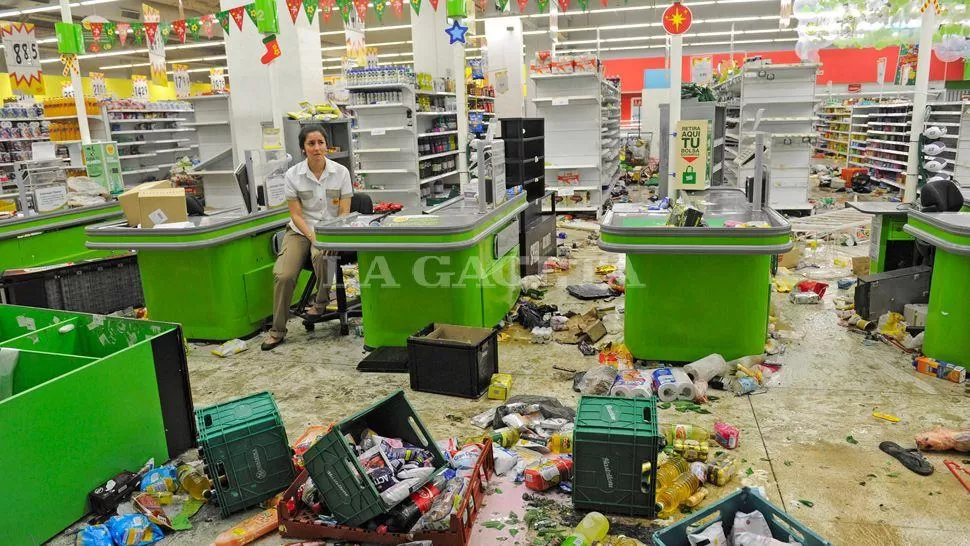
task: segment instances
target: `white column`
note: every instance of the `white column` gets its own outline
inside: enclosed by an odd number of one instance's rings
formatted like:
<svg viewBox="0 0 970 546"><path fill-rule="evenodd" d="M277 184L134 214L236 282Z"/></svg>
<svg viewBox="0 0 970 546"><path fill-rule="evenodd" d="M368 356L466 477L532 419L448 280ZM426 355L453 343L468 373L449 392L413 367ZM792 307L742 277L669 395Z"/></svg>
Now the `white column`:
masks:
<svg viewBox="0 0 970 546"><path fill-rule="evenodd" d="M79 132L80 132L82 144L86 145L91 143L90 133L86 111L83 86L79 70L75 71L71 70L72 87L74 91L74 97L78 118ZM60 0L60 7L62 22L69 23L73 23L69 0Z"/></svg>
<svg viewBox="0 0 970 546"><path fill-rule="evenodd" d="M518 17L485 18L485 30L488 47L487 55L488 79L496 89L495 112L497 117L523 117L526 113L523 92L523 75L524 69L522 23ZM497 83L500 78L507 81L505 92L500 93Z"/></svg>
<svg viewBox="0 0 970 546"><path fill-rule="evenodd" d="M671 46L670 63L669 128L670 134L658 136L667 139L672 143L668 148L668 173L662 173L668 182L668 196L674 201L677 197L677 191L671 188L670 182L674 180L670 173L675 172L677 148L673 143L674 137L670 136L676 131L677 122L681 120L681 108L680 91L682 79L682 35L677 34L670 37Z"/></svg>
<svg viewBox="0 0 970 546"><path fill-rule="evenodd" d="M299 101L319 102L324 99L322 64L319 29L319 15L315 15L312 23L308 23L302 9L296 24L291 23L284 0L277 0L280 32L276 35L282 55L271 63L272 69L259 61L266 49L262 42L263 36L247 17L242 32L230 21L231 29L226 38L227 65L231 90L231 124L235 145L234 153L236 164L242 160L241 151L261 148L261 122L271 122L278 127L282 112L298 108ZM245 5L245 0L220 0L221 10Z"/></svg>
<svg viewBox="0 0 970 546"><path fill-rule="evenodd" d="M921 23L913 108L912 122L910 130L910 142L903 202L909 203L915 201L917 188L919 155L918 142L923 129L928 93L930 63L932 54L933 35L936 29L936 17L935 10L931 7L923 12Z"/></svg>

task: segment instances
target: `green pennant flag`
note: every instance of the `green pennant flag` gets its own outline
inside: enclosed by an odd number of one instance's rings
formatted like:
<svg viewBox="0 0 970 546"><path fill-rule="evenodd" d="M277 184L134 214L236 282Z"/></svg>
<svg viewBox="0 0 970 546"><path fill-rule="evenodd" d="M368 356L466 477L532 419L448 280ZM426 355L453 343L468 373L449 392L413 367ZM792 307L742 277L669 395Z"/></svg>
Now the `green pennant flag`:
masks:
<svg viewBox="0 0 970 546"><path fill-rule="evenodd" d="M548 1L550 0L536 0L539 12L545 12L548 6Z"/></svg>
<svg viewBox="0 0 970 546"><path fill-rule="evenodd" d="M588 4L589 0L578 0L578 3L580 7L580 9L584 10L584 11L588 9Z"/></svg>
<svg viewBox="0 0 970 546"><path fill-rule="evenodd" d="M318 0L303 0L303 7L308 19L308 23L312 24L314 15L315 15L318 7Z"/></svg>
<svg viewBox="0 0 970 546"><path fill-rule="evenodd" d="M104 23L103 28L103 32L102 37L106 40L108 45L112 45L115 41L117 28L117 23L109 21Z"/></svg>
<svg viewBox="0 0 970 546"><path fill-rule="evenodd" d="M415 13L419 15L420 13L421 5L421 1L423 0L410 0L410 3Z"/></svg>
<svg viewBox="0 0 970 546"><path fill-rule="evenodd" d="M132 22L131 26L134 42L137 45L141 45L144 37L144 27L143 23L139 22Z"/></svg>
<svg viewBox="0 0 970 546"><path fill-rule="evenodd" d="M344 23L349 23L350 14L352 6L351 0L337 0L337 4L339 8L340 13Z"/></svg>
<svg viewBox="0 0 970 546"><path fill-rule="evenodd" d="M258 11L256 7L255 3L252 3L244 6L245 10L253 24L258 27L258 21L262 16Z"/></svg>
<svg viewBox="0 0 970 546"><path fill-rule="evenodd" d="M187 19L187 28L189 32L193 39L198 40L201 27L201 21L199 17L193 17Z"/></svg>
<svg viewBox="0 0 970 546"><path fill-rule="evenodd" d="M508 5L509 0L496 0L496 6L500 12L505 10L507 5Z"/></svg>
<svg viewBox="0 0 970 546"><path fill-rule="evenodd" d="M378 1L374 3L374 7L377 18L379 22L382 22L383 15L386 8L386 3L382 1Z"/></svg>
<svg viewBox="0 0 970 546"><path fill-rule="evenodd" d="M161 37L161 41L163 44L166 43L169 36L172 35L171 30L171 23L160 22L158 25L158 30Z"/></svg>
<svg viewBox="0 0 970 546"><path fill-rule="evenodd" d="M217 18L225 33L228 34L230 27L230 16L228 10L223 10L225 11L220 11L215 14Z"/></svg>

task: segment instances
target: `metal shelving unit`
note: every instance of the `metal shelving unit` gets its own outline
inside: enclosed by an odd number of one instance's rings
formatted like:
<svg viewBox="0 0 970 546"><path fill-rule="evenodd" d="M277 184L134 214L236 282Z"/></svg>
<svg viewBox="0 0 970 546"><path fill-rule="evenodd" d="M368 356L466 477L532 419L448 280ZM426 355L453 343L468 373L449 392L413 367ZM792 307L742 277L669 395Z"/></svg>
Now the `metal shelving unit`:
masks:
<svg viewBox="0 0 970 546"><path fill-rule="evenodd" d="M927 104L924 126L924 132L931 127L938 127L946 130L946 134L936 139L923 138L924 145L937 142L944 146L943 150L934 157L920 150L921 179L921 184L936 175L942 175L954 180L964 188L970 188L970 103L966 102L950 101L948 102L936 102ZM947 163L944 168L936 173L929 172L923 167L926 163L935 158L945 159Z"/></svg>
<svg viewBox="0 0 970 546"><path fill-rule="evenodd" d="M198 130L194 127L186 127L182 125L185 120L193 119L195 113L190 104L184 101L161 101L157 102L146 102L143 109L120 108L109 102L102 106L102 115L107 131L107 139L117 142L125 186L132 186L146 180L163 179L177 157L174 149L185 148L186 143L192 142L191 136Z"/></svg>

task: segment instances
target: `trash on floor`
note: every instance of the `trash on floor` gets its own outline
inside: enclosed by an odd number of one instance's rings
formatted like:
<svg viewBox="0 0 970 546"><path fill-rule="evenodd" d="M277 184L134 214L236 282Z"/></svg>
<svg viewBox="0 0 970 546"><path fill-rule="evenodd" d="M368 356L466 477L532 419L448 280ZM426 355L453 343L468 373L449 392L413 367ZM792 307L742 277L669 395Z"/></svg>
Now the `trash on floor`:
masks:
<svg viewBox="0 0 970 546"><path fill-rule="evenodd" d="M932 429L916 435L915 440L917 445L920 450L931 451L947 451L951 450L963 452L970 452L970 429L954 429L937 426Z"/></svg>
<svg viewBox="0 0 970 546"><path fill-rule="evenodd" d="M224 343L217 348L211 351L214 355L225 358L245 351L249 348L247 342L241 339L233 339Z"/></svg>

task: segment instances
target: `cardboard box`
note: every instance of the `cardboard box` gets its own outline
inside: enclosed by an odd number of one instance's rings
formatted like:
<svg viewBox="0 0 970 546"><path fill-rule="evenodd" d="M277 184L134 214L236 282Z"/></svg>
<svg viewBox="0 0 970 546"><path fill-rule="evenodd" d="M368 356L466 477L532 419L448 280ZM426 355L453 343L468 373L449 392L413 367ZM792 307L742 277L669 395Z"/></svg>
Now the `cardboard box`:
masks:
<svg viewBox="0 0 970 546"><path fill-rule="evenodd" d="M852 257L852 269L853 273L857 276L868 275L870 272L870 258L867 256L862 256L858 257Z"/></svg>
<svg viewBox="0 0 970 546"><path fill-rule="evenodd" d="M497 373L492 375L488 391L488 399L505 400L509 397L513 379L510 374Z"/></svg>
<svg viewBox="0 0 970 546"><path fill-rule="evenodd" d="M928 313L928 304L918 303L904 304L904 311L903 313L905 322L910 326L924 328L926 323L926 317Z"/></svg>
<svg viewBox="0 0 970 546"><path fill-rule="evenodd" d="M171 181L166 180L149 182L140 184L131 189L124 192L118 196L118 200L129 226L138 226L140 219L139 194L143 191L155 189L163 189L172 187Z"/></svg>
<svg viewBox="0 0 970 546"><path fill-rule="evenodd" d="M183 222L187 220L187 211L184 188L168 188L166 189L155 189L142 191L138 194L139 222L142 228L151 228L158 224L178 222Z"/></svg>

